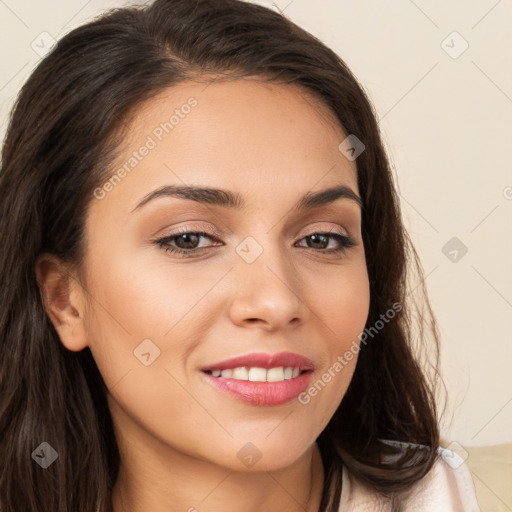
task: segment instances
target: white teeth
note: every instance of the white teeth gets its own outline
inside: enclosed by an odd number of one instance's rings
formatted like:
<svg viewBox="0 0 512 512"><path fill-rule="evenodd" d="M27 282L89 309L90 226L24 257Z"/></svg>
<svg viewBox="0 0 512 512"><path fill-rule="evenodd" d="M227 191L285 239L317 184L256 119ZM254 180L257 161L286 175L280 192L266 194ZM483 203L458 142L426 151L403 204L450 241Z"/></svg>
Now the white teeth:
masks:
<svg viewBox="0 0 512 512"><path fill-rule="evenodd" d="M243 367L238 367L233 370L232 378L234 379L241 380L248 380L248 373L247 368Z"/></svg>
<svg viewBox="0 0 512 512"><path fill-rule="evenodd" d="M247 380L255 382L278 382L291 379L297 377L301 373L299 367L276 367L268 369L257 367L239 367L234 369L214 370L211 373L213 377L217 377L230 378L238 380Z"/></svg>
<svg viewBox="0 0 512 512"><path fill-rule="evenodd" d="M267 379L267 370L263 368L254 367L249 369L248 378L249 381L265 382Z"/></svg>
<svg viewBox="0 0 512 512"><path fill-rule="evenodd" d="M272 368L267 370L266 380L269 382L278 382L284 380L284 368L282 367L278 367L276 368Z"/></svg>

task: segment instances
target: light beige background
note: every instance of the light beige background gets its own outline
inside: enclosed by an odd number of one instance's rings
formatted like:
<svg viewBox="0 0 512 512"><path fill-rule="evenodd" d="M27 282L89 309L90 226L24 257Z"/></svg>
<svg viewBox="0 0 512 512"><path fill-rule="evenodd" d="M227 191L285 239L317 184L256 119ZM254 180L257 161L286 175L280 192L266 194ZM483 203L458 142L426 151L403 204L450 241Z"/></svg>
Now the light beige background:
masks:
<svg viewBox="0 0 512 512"><path fill-rule="evenodd" d="M395 168L406 224L419 252L427 277L426 282L442 333L443 374L449 390L449 409L443 427L445 437L464 447L512 442L512 167L509 156L512 143L512 44L510 37L512 6L511 0L468 1L464 2L394 0L390 2L326 0L276 0L276 5L287 16L321 39L343 57L367 90L376 107L383 135ZM3 139L9 113L17 92L50 44L74 27L108 8L128 4L120 0L85 0L0 0L0 124ZM464 256L457 247L442 248L455 236L468 250Z"/></svg>

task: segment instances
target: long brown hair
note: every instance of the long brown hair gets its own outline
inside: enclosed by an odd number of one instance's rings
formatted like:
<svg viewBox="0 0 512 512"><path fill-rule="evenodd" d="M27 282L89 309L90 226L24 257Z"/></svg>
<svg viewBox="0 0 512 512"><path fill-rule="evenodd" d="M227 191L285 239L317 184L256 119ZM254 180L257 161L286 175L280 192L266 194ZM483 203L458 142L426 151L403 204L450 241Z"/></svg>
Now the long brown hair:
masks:
<svg viewBox="0 0 512 512"><path fill-rule="evenodd" d="M147 99L185 80L217 80L244 77L298 85L330 108L348 134L354 134L366 147L357 159L358 184L363 203L362 228L370 285L369 330L393 304L401 304L393 318L361 347L355 372L343 401L318 440L326 475L320 511L338 511L342 465L384 495L392 496L422 478L433 465L440 439L435 399L439 353L437 327L425 291L420 262L402 223L399 201L389 162L383 148L375 112L364 91L340 57L314 37L277 12L239 0L157 0L149 6L116 9L68 33L40 63L22 89L13 110L3 149L0 177L0 238L5 249L0 253L0 501L1 512L93 512L96 502L106 511L112 510L111 493L121 463L106 397L108 390L88 348L75 353L64 348L46 313L34 271L37 256L49 251L79 270L85 253L84 223L94 189L108 179L127 118ZM45 441L58 452L58 461L43 471L30 456ZM415 273L415 287L423 293L416 303L407 290L410 263ZM418 444L428 449L405 450L387 440ZM428 360L421 360L429 345Z"/></svg>

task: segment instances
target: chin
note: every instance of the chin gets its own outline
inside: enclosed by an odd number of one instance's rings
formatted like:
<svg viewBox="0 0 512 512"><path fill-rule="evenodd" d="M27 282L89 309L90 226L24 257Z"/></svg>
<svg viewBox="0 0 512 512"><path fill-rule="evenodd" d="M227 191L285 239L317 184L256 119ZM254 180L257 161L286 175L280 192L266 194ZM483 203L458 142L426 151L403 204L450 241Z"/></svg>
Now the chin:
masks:
<svg viewBox="0 0 512 512"><path fill-rule="evenodd" d="M312 445L306 443L302 446L292 445L284 439L279 442L277 437L271 444L268 440L241 442L237 440L239 445L235 450L235 458L231 457L233 452L226 454L222 464L231 470L241 473L248 473L274 471L278 471L292 465L298 461Z"/></svg>

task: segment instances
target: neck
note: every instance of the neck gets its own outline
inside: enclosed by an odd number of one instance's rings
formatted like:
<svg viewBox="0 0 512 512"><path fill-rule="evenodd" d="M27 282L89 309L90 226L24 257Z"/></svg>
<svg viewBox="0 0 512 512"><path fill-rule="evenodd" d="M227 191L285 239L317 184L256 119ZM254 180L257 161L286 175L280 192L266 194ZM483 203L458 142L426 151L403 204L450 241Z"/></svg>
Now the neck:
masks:
<svg viewBox="0 0 512 512"><path fill-rule="evenodd" d="M169 449L163 454L162 447L155 451L147 450L147 442L135 447L131 441L129 449L120 441L121 466L112 496L113 512L172 512L211 512L221 510L225 512L258 512L262 510L269 512L318 512L322 495L324 475L320 452L315 442L292 466L273 471L254 471L242 473Z"/></svg>

